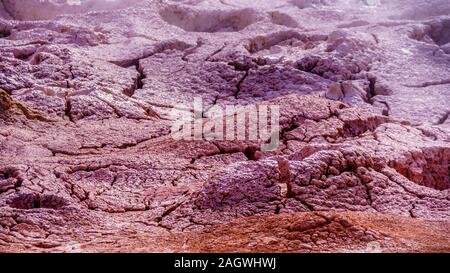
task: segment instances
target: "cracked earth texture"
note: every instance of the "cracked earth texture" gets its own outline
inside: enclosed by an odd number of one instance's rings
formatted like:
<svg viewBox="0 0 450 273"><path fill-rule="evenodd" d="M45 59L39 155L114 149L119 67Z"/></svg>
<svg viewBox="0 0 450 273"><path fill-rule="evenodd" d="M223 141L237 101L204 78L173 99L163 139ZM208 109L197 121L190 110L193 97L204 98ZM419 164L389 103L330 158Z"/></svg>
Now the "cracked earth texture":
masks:
<svg viewBox="0 0 450 273"><path fill-rule="evenodd" d="M69 1L2 0L0 6L0 251L5 252L189 252L232 251L255 252L429 252L450 252L450 3L445 0L346 0L262 0L257 2L244 0L124 1L86 0L76 4ZM191 103L194 97L203 97L204 121L218 119L207 111L214 106L275 104L280 106L280 144L275 151L267 152L258 149L264 141L174 140L170 134L173 121L170 111L177 103Z"/></svg>

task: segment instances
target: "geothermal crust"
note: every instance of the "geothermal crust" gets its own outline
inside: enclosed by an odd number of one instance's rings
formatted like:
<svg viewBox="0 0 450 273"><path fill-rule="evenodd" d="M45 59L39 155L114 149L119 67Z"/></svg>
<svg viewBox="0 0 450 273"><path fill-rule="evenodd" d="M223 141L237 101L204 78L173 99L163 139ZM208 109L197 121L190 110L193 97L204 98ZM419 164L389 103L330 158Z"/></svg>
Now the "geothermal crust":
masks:
<svg viewBox="0 0 450 273"><path fill-rule="evenodd" d="M318 251L450 251L450 102L450 3L446 1L270 0L125 1L19 1L3 0L0 6L0 252L161 251L167 252L240 251L303 252ZM266 139L242 141L213 139L177 140L171 134L174 118L172 110L182 104L184 113L192 113L194 98L203 98L202 113L193 115L204 122L227 119L209 111L217 107L279 105L279 145L272 151L260 150Z"/></svg>

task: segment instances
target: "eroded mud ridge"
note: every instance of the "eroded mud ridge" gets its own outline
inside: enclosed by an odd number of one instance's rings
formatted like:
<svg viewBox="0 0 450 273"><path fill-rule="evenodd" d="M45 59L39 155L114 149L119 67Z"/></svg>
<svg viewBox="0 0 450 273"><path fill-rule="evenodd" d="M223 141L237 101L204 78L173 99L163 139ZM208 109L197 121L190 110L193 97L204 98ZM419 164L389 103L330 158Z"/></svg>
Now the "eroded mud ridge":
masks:
<svg viewBox="0 0 450 273"><path fill-rule="evenodd" d="M450 4L446 1L371 1L367 0L299 1L275 0L133 1L5 1L0 5L0 251L58 252L63 251L348 251L450 251ZM177 140L172 137L173 107L184 103L189 114L195 97L203 98L202 123L226 118L207 111L216 107L278 105L280 110L279 144L274 152L259 149L268 139L245 141L206 140Z"/></svg>

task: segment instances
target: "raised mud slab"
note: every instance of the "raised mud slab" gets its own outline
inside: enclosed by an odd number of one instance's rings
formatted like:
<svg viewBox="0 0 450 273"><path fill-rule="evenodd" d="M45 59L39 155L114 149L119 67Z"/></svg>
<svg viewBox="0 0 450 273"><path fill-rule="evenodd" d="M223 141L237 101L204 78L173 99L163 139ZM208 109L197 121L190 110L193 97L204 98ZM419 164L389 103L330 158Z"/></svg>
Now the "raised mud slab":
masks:
<svg viewBox="0 0 450 273"><path fill-rule="evenodd" d="M268 251L275 252L358 251L449 251L450 191L450 4L446 1L343 1L256 1L234 0L174 1L5 1L0 5L0 251L60 252L85 251ZM203 99L201 118L206 122L227 118L210 112L216 107L278 105L280 143L274 151L260 150L265 141L176 140L172 137L173 107L186 104L185 113L196 112L189 107L197 96Z"/></svg>

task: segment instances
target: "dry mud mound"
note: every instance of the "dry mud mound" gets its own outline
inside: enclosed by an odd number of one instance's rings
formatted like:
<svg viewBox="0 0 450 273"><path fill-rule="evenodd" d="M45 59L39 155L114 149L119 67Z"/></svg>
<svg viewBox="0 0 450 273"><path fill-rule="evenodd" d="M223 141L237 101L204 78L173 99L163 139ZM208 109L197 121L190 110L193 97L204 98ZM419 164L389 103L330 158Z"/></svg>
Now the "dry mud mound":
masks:
<svg viewBox="0 0 450 273"><path fill-rule="evenodd" d="M22 1L3 1L0 7L0 225L0 250L40 252L79 251L295 251L299 252L334 251L448 251L450 208L450 120L450 94L449 15L432 12L412 16L409 9L396 10L402 1L261 1L257 6L251 1L111 1L81 1L75 9L67 9L69 3L26 1L36 6L35 14L26 14ZM279 106L278 146L269 151L261 148L270 141L270 136L247 140L224 140L216 139L178 140L173 138L174 107L197 118L201 124L216 124L235 115L217 111L228 106L248 106L237 110L237 115L246 109L260 109L266 105ZM200 112L193 106L194 98L202 98ZM252 124L246 123L243 130L249 134Z"/></svg>

